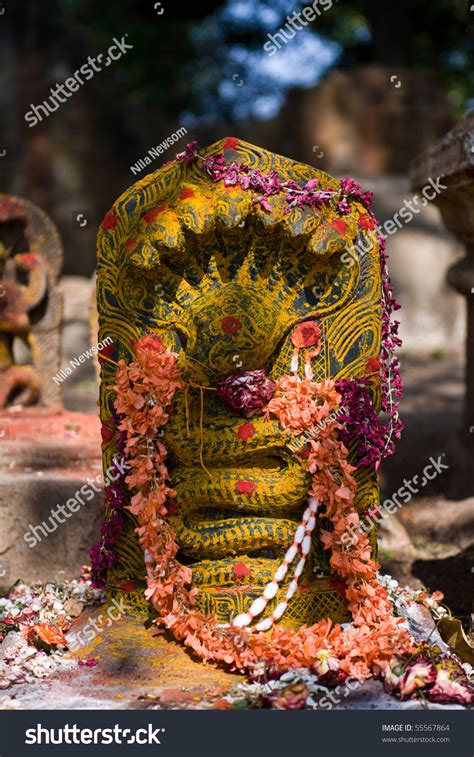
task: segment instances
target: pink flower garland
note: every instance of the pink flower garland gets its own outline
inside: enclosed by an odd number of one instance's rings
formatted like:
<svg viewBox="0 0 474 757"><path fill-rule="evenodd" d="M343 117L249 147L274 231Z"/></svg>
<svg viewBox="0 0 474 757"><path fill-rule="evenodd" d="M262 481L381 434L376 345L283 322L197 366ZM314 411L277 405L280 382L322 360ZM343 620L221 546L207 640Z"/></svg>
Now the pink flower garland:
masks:
<svg viewBox="0 0 474 757"><path fill-rule="evenodd" d="M263 175L260 170L252 168L245 164L234 161L227 165L223 154L215 153L205 158L199 155L199 145L196 141L187 145L185 151L177 156L177 160L182 160L187 167L200 160L202 169L207 172L214 182L223 181L226 186L234 186L238 185L245 190L252 190L258 194L252 201L254 205L259 205L266 211L270 212L271 208L268 202L269 197L284 192L287 203L285 212L289 212L294 208L301 208L308 207L319 210L323 205L334 201L338 210L342 215L350 212L348 201L350 197L356 198L366 207L371 204L373 195L371 192L361 192L361 187L352 179L346 178L341 181L339 189L318 189L319 180L315 178L311 179L302 188L295 182L289 181L283 182L274 170ZM235 147L234 140L229 140L231 147Z"/></svg>
<svg viewBox="0 0 474 757"><path fill-rule="evenodd" d="M124 417L119 427L127 436L125 449L132 472L125 481L133 493L129 508L138 520L137 534L145 555L147 574L146 598L150 600L160 616L158 621L205 660L218 660L238 669L252 672L261 661L281 672L290 668L317 665L318 655L330 656L334 667L361 680L383 669L395 653L403 654L412 649L410 637L393 616L388 596L376 579L376 565L371 559L367 537L360 531L351 541L344 538L349 524L357 525L359 516L353 504L355 482L351 474L354 469L347 463L347 450L336 437L341 424L328 419L331 411L339 407L340 397L330 379L318 384L308 380L301 381L295 376L284 377L278 381L275 393L266 409L266 414L277 416L282 427L298 435L314 423L324 424L324 430L318 440L311 440L307 466L312 475L311 494L324 504L324 515L332 522L333 530L321 534L324 546L331 551L331 566L345 582L345 591L355 623L345 632L328 620L297 630L276 627L271 635L233 627L219 628L212 617L208 618L194 607L196 589L188 589L192 571L177 561L178 545L166 518L168 501L174 497L165 463L167 450L159 440L158 432L169 418L168 410L176 390L185 386L176 367L176 354L165 352L160 338L144 337L135 344L136 359L128 367L121 361L117 377L116 410Z"/></svg>

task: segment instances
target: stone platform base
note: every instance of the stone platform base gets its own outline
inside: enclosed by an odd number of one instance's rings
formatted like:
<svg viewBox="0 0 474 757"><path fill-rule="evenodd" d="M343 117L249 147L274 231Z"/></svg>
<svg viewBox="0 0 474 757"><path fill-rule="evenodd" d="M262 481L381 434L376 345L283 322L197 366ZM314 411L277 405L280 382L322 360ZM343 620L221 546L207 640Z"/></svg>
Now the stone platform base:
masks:
<svg viewBox="0 0 474 757"><path fill-rule="evenodd" d="M123 616L98 632L89 645L66 655L68 659L52 677L36 683L16 685L0 693L0 707L21 709L68 710L222 709L222 696L245 680L242 676L226 672L212 663L205 665L196 660L179 644L157 633L156 628L145 629L143 619L131 616ZM385 693L381 682L372 680L345 694L335 709L389 709L394 710L463 709L456 705L446 706L412 700L401 702ZM91 624L91 620L99 624L107 617L107 609L103 607L81 615L68 634L69 639ZM95 667L80 666L79 661L95 661ZM423 627L425 637L429 635Z"/></svg>
<svg viewBox="0 0 474 757"><path fill-rule="evenodd" d="M156 627L146 629L143 618L123 616L98 633L88 646L66 654L70 661L46 680L30 684L20 684L0 693L0 707L2 693L12 697L20 709L146 709L161 704L164 708L175 707L198 708L202 698L216 697L244 678L226 672L211 664L205 665L193 659L182 646L159 635ZM106 606L90 612L84 612L67 635L69 640L81 631L86 634L85 627L92 628L91 621L100 624L108 619ZM79 666L79 660L96 660L95 667ZM114 618L118 611L113 608Z"/></svg>
<svg viewBox="0 0 474 757"><path fill-rule="evenodd" d="M48 580L78 575L80 565L88 563L88 548L97 541L103 512L100 433L98 417L57 409L27 408L17 410L3 411L0 415L0 587L10 586L20 577L25 580ZM68 511L68 517L56 509L59 505L66 505L87 482L94 481L98 491L93 490L93 495L73 512Z"/></svg>

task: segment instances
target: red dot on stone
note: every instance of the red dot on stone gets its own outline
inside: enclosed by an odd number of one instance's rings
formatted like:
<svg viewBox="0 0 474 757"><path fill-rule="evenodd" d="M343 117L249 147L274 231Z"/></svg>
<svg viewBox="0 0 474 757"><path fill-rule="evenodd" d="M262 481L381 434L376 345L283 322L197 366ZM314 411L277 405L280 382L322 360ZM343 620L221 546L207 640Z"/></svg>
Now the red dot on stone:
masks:
<svg viewBox="0 0 474 757"><path fill-rule="evenodd" d="M246 441L251 438L257 432L253 424L249 422L244 422L237 430L237 435L240 440Z"/></svg>
<svg viewBox="0 0 474 757"><path fill-rule="evenodd" d="M244 563L236 563L238 564L234 565L233 570L235 577L239 579L244 578L250 575L250 570L246 564Z"/></svg>
<svg viewBox="0 0 474 757"><path fill-rule="evenodd" d="M341 219L336 219L330 222L331 227L335 229L337 231L343 234L347 231L348 227L347 223Z"/></svg>
<svg viewBox="0 0 474 757"><path fill-rule="evenodd" d="M242 494L252 494L256 487L256 484L252 482L246 481L238 481L236 484L236 488L239 493Z"/></svg>
<svg viewBox="0 0 474 757"><path fill-rule="evenodd" d="M225 150L229 149L236 150L239 144L239 140L238 139L233 137L228 137L225 142L223 147L224 149Z"/></svg>
<svg viewBox="0 0 474 757"><path fill-rule="evenodd" d="M105 215L105 216L102 222L102 228L107 229L112 229L117 225L118 221L117 217L110 211Z"/></svg>
<svg viewBox="0 0 474 757"><path fill-rule="evenodd" d="M237 318L232 316L229 316L222 319L221 324L222 330L226 333L233 335L236 334L240 327L240 322Z"/></svg>
<svg viewBox="0 0 474 757"><path fill-rule="evenodd" d="M153 222L159 214L160 214L165 210L165 206L161 205L162 206L157 206L145 212L143 216L144 219L147 224Z"/></svg>

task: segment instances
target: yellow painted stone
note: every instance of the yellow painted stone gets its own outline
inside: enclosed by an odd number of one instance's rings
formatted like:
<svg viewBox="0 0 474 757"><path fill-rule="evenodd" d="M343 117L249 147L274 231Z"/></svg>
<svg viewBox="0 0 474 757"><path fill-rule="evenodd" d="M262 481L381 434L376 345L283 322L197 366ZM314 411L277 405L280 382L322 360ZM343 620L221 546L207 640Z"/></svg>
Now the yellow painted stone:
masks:
<svg viewBox="0 0 474 757"><path fill-rule="evenodd" d="M365 376L367 359L379 356L381 329L381 284L379 251L374 231L361 229L356 221L367 210L355 201L343 224L333 208L295 209L286 214L284 196L270 197L270 213L253 203L254 193L213 181L199 166L173 162L130 187L115 203L98 237L98 279L99 339L113 338L116 360L133 361L133 342L142 334L159 332L168 347L179 353L179 365L187 380L207 388L188 392L189 408L186 414L184 391L176 394L173 412L162 439L169 452L168 463L178 504L170 519L180 546L182 559L193 567L193 584L199 589L198 606L223 621L246 610L273 573L291 540L307 498L309 479L304 459L288 447L293 438L261 415L246 419L233 413L216 395L215 383L234 372L264 368L272 379L288 374L292 355L291 332L304 319L317 319L323 331L322 351L312 362L315 380ZM326 525L322 519L314 533L312 550L296 596L291 600L284 622L297 625L328 617L340 622L348 619L346 601L328 567L328 556L322 549L317 532ZM234 150L223 140L200 152L205 157L222 150L227 161L237 160L263 172L276 171L281 178L303 184L317 177L321 188L336 188L336 180L317 170L241 141ZM145 566L135 535L133 516L126 514L127 526L118 546L118 563L109 575L109 593L121 592L131 579L138 588L126 594L126 602L139 612L148 609L143 594ZM378 483L373 469L358 469L356 505L363 511L379 501ZM101 372L100 413L105 423L113 411L116 366L104 361ZM110 443L104 449L104 469L109 465L116 449ZM239 492L238 484L243 481L255 484L251 495ZM362 242L365 252L361 255L354 246Z"/></svg>

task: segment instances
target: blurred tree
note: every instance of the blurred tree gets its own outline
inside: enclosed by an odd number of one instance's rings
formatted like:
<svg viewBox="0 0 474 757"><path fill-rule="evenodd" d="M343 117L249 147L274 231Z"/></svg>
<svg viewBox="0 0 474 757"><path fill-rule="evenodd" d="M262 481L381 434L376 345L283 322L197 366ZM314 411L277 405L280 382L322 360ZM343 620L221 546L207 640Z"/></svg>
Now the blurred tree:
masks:
<svg viewBox="0 0 474 757"><path fill-rule="evenodd" d="M158 93L159 105L178 118L181 113L194 114L198 122L207 125L217 120L240 120L250 115L265 119L275 114L284 102L286 90L294 86L313 86L331 65L349 66L366 63L429 69L436 72L455 107L460 111L473 103L474 89L474 14L466 0L401 0L385 4L377 0L353 0L320 5L321 16L298 33L298 41L291 42L273 59L262 49L268 36L285 24L288 16L310 4L302 0L207 0L197 3L171 5L171 0L156 3L152 0L125 0L98 8L97 0L61 0L61 4L75 28L97 46L110 38L110 31L126 29L137 50L122 75L136 103L156 109Z"/></svg>
<svg viewBox="0 0 474 757"><path fill-rule="evenodd" d="M401 0L387 4L374 0L328 0L320 0L320 15L271 57L264 48L269 36L286 24L288 16L310 4L304 0L202 0L198 3L177 3L170 0L123 0L111 4L95 0L4 0L5 13L0 17L0 100L3 121L0 125L0 150L8 150L2 161L2 189L26 195L54 216L69 250L66 271L92 270L94 262L94 226L120 191L136 178L129 169L144 153L183 125L190 131L189 138L208 140L222 133L222 123L231 124L252 117L264 121L276 115L285 102L288 91L295 87L312 87L334 65L350 68L362 63L398 66L420 67L433 71L459 113L469 105L474 90L473 37L474 12L469 12L469 0ZM114 38L126 35L133 49L82 87L63 107L33 128L28 128L23 116L33 103L38 104L49 96L51 86L64 80L83 65L89 55L105 52ZM88 210L92 223L78 235L73 213Z"/></svg>

